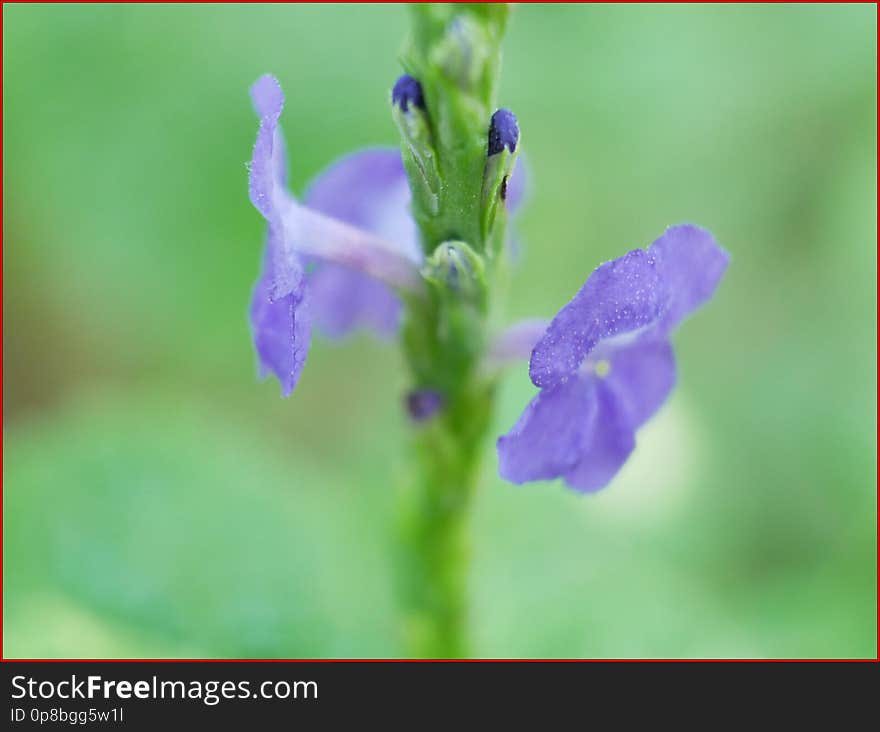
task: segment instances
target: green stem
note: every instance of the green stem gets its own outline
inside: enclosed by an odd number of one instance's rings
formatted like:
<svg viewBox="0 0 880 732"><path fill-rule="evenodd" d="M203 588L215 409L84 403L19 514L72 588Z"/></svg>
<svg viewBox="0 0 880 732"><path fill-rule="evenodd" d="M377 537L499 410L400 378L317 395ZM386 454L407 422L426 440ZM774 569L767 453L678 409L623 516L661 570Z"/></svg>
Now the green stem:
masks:
<svg viewBox="0 0 880 732"><path fill-rule="evenodd" d="M425 4L413 6L413 30L403 61L407 71L421 83L426 107L392 110L403 137L402 151L413 194L412 207L426 257L423 275L427 284L425 297L408 297L402 345L414 387L440 393L445 403L428 421L413 425L412 478L401 494L401 580L405 610L405 633L409 656L451 658L468 656L467 595L469 561L469 517L494 401L494 384L480 376L479 364L485 349L490 286L498 271L497 242L503 239L504 215L487 216L488 205L496 206L501 173L498 160L487 161L487 135L494 106L500 63L500 43L509 10L504 4Z"/></svg>
<svg viewBox="0 0 880 732"><path fill-rule="evenodd" d="M441 416L415 432L413 439L417 480L406 488L402 498L404 586L404 599L406 604L405 641L411 657L458 658L469 656L467 585L470 560L469 525L470 508L477 484L482 450L491 412L492 391L484 387L461 396L457 403L448 405Z"/></svg>
<svg viewBox="0 0 880 732"><path fill-rule="evenodd" d="M477 251L483 250L483 233L481 229L481 194L486 156L487 133L490 117L495 108L500 67L500 45L509 13L508 5L501 3L411 3L412 32L402 60L406 70L420 82L423 88L440 182L436 203L414 197L413 212L420 229L426 254L430 254L444 240L464 240ZM407 165L411 180L416 178L414 167ZM412 161L404 148L404 162Z"/></svg>

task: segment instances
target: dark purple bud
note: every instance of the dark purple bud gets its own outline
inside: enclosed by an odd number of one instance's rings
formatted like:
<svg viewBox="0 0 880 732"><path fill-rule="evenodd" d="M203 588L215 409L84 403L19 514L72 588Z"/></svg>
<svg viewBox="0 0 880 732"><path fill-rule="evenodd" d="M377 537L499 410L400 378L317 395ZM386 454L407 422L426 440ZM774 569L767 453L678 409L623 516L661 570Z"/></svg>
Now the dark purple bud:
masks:
<svg viewBox="0 0 880 732"><path fill-rule="evenodd" d="M443 396L440 392L429 389L420 389L411 391L407 394L405 399L407 411L414 422L422 422L427 420L433 416L443 407L445 400Z"/></svg>
<svg viewBox="0 0 880 732"><path fill-rule="evenodd" d="M509 110L501 108L492 115L488 136L488 157L500 153L506 146L511 153L515 152L519 137L519 130L515 115Z"/></svg>
<svg viewBox="0 0 880 732"><path fill-rule="evenodd" d="M405 74L400 77L395 84L392 91L392 103L398 105L402 111L407 112L411 103L418 109L425 110L425 104L422 86L415 78Z"/></svg>

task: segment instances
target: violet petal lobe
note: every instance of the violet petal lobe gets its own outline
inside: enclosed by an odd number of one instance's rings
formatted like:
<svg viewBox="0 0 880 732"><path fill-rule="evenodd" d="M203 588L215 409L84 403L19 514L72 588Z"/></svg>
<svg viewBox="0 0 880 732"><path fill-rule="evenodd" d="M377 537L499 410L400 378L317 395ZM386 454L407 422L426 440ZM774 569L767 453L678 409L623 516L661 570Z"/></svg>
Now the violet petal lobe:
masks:
<svg viewBox="0 0 880 732"><path fill-rule="evenodd" d="M729 254L719 246L710 232L694 225L685 224L671 227L651 245L648 251L656 258L658 268L669 292L668 308L662 319L661 329L667 332L675 327L681 320L711 297L719 283L729 262Z"/></svg>
<svg viewBox="0 0 880 732"><path fill-rule="evenodd" d="M258 356L260 376L265 377L271 372L278 378L282 389L282 396L289 396L296 385L305 362L310 343L311 325L304 299L305 283L300 269L297 277L290 277L291 288L286 292L280 294L274 290L276 281L273 262L274 227L270 226L262 273L255 286L250 307L250 319L253 341Z"/></svg>
<svg viewBox="0 0 880 732"><path fill-rule="evenodd" d="M634 250L624 256L601 265L593 272L572 300L560 310L533 351L530 362L530 377L535 385L541 387L551 386L577 371L594 346L603 339L635 331L655 323L662 313L667 301L667 294L653 255L643 250Z"/></svg>
<svg viewBox="0 0 880 732"><path fill-rule="evenodd" d="M284 103L284 97L280 86L276 79L269 75L263 75L251 86L251 97L260 122L257 138L254 146L249 175L249 190L251 202L268 220L276 215L276 195L278 186L283 185L285 174L284 151L278 124Z"/></svg>
<svg viewBox="0 0 880 732"><path fill-rule="evenodd" d="M393 242L405 254L416 260L421 259L416 226L409 210L410 192L399 150L389 148L367 150L352 154L333 164L315 178L307 190L305 202L310 208ZM310 276L310 305L317 324L325 334L331 337L342 337L358 326L365 326L380 334L389 335L395 333L399 325L401 305L397 296L389 287L354 269L328 262L319 262Z"/></svg>
<svg viewBox="0 0 880 732"><path fill-rule="evenodd" d="M399 246L368 232L306 206L300 205L289 197L284 201L282 221L285 235L292 245L289 249L299 256L313 262L328 261L364 273L396 289L419 295L424 293L424 281L420 271L421 260L402 252Z"/></svg>
<svg viewBox="0 0 880 732"><path fill-rule="evenodd" d="M575 467L590 440L595 424L596 411L595 386L592 379L574 376L553 386L541 390L531 401L513 428L497 440L500 477L515 483L557 478Z"/></svg>
<svg viewBox="0 0 880 732"><path fill-rule="evenodd" d="M601 360L597 361L592 357L579 372L554 386L544 388L530 403L512 430L498 441L499 471L502 477L516 483L562 477L570 487L582 492L591 492L604 487L623 465L634 448L636 431L664 402L675 383L675 362L671 346L665 339L637 340L626 345L613 344L613 339L601 348Z"/></svg>
<svg viewBox="0 0 880 732"><path fill-rule="evenodd" d="M608 355L608 373L603 377L599 377L619 402L620 410L625 416L630 427L634 430L646 422L662 405L674 387L676 380L676 367L673 349L666 339L638 340L637 342L618 349Z"/></svg>
<svg viewBox="0 0 880 732"><path fill-rule="evenodd" d="M590 430L589 440L580 453L580 460L564 473L564 479L569 486L581 492L593 492L607 485L625 463L635 446L634 427L627 412L614 392L601 380L596 383L594 392L595 406L594 429Z"/></svg>
<svg viewBox="0 0 880 732"><path fill-rule="evenodd" d="M421 257L418 231L409 209L411 197L408 181L399 149L394 148L372 148L353 153L334 162L317 175L308 186L303 200L310 208L376 235L398 246L403 254Z"/></svg>
<svg viewBox="0 0 880 732"><path fill-rule="evenodd" d="M305 302L305 281L301 263L287 240L282 211L285 204L283 185L285 174L284 149L278 122L285 101L277 80L268 75L260 78L251 88L251 96L260 121L249 172L249 190L251 201L267 220L268 232L261 273L253 292L250 310L251 329L262 377L273 372L281 383L283 397L289 395L298 381L310 344L311 325Z"/></svg>
<svg viewBox="0 0 880 732"><path fill-rule="evenodd" d="M283 141L278 122L284 105L284 97L280 86L275 78L265 74L253 84L250 91L255 110L260 118L260 124L249 168L249 193L251 202L267 220L270 233L267 239L267 252L272 256L272 265L268 270L264 267L263 277L270 276L268 292L273 299L280 299L297 288L302 275L300 264L292 248L283 220L283 210L289 198L283 188L286 162Z"/></svg>
<svg viewBox="0 0 880 732"><path fill-rule="evenodd" d="M342 338L359 326L366 327L380 336L387 337L397 332L401 317L401 302L388 286L364 274L343 266L327 262L320 262L308 276L309 303L315 323L323 335L332 338Z"/></svg>
<svg viewBox="0 0 880 732"><path fill-rule="evenodd" d="M483 365L486 371L491 372L501 367L516 361L528 359L535 345L543 336L549 324L547 319L533 318L519 321L510 326L495 336L490 343L485 356Z"/></svg>

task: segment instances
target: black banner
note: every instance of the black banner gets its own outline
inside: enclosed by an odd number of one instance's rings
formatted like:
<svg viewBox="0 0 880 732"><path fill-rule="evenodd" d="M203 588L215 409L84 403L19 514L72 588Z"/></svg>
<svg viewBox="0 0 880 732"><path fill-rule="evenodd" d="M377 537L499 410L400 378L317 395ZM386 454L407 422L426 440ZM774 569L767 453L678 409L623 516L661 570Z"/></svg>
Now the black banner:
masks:
<svg viewBox="0 0 880 732"><path fill-rule="evenodd" d="M94 662L2 662L5 729L111 728L142 729L184 729L193 724L249 729L356 719L365 724L399 719L419 728L427 722L462 722L477 710L497 720L528 714L545 720L570 718L597 722L609 713L619 722L645 715L675 716L709 706L722 718L759 709L762 723L776 713L783 719L808 708L815 722L823 704L832 707L834 687L846 694L847 699L835 707L834 720L854 715L860 704L867 704L876 690L877 664L803 663L464 662L172 662Z"/></svg>

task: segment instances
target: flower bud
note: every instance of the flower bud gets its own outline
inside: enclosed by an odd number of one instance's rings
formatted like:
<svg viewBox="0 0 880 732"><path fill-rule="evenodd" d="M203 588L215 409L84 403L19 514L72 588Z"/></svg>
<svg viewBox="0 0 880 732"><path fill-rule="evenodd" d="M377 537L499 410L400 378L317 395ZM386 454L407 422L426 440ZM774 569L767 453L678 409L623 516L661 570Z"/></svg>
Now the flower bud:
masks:
<svg viewBox="0 0 880 732"><path fill-rule="evenodd" d="M492 62L490 37L487 29L483 23L467 14L461 14L455 16L447 26L442 40L432 49L431 60L456 87L470 94L479 86L489 72Z"/></svg>
<svg viewBox="0 0 880 732"><path fill-rule="evenodd" d="M418 198L426 210L434 214L438 211L441 181L438 169L436 152L422 86L414 77L405 74L398 79L393 88L391 96L393 117L400 130L405 146L403 153L404 161L414 185L413 195Z"/></svg>
<svg viewBox="0 0 880 732"><path fill-rule="evenodd" d="M410 104L423 111L426 110L422 87L420 83L410 75L404 74L398 80L395 84L392 90L392 103L399 107L402 112L408 112Z"/></svg>
<svg viewBox="0 0 880 732"><path fill-rule="evenodd" d="M405 399L406 410L410 417L415 422L424 422L433 417L445 405L445 398L441 392L431 389L415 389L406 394Z"/></svg>
<svg viewBox="0 0 880 732"><path fill-rule="evenodd" d="M485 268L482 258L464 242L450 240L439 245L426 263L423 272L425 279L443 295L462 302L468 302L482 309L486 301L486 291Z"/></svg>
<svg viewBox="0 0 880 732"><path fill-rule="evenodd" d="M501 152L506 147L510 153L515 153L519 139L519 129L515 115L509 110L503 108L496 111L491 118L488 136L488 148L487 155L491 157Z"/></svg>
<svg viewBox="0 0 880 732"><path fill-rule="evenodd" d="M499 211L504 211L504 203L507 193L507 186L510 176L513 172L520 145L520 132L515 115L508 109L499 109L492 115L487 137L487 158L484 170L481 201L482 213L482 233L484 240L489 241L497 219Z"/></svg>

